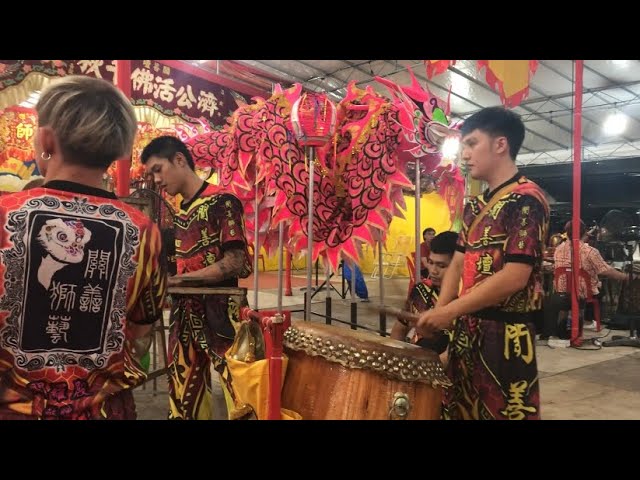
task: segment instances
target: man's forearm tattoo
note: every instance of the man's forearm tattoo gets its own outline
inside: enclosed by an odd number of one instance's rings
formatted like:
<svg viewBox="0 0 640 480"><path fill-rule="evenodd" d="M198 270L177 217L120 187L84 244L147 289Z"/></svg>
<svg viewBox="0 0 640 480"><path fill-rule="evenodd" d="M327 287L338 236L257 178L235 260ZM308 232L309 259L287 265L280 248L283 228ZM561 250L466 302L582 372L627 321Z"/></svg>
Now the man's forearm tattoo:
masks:
<svg viewBox="0 0 640 480"><path fill-rule="evenodd" d="M240 249L234 249L225 252L223 258L217 264L220 270L221 276L220 280L224 280L230 278L238 277L242 272L245 260L246 260L244 251Z"/></svg>

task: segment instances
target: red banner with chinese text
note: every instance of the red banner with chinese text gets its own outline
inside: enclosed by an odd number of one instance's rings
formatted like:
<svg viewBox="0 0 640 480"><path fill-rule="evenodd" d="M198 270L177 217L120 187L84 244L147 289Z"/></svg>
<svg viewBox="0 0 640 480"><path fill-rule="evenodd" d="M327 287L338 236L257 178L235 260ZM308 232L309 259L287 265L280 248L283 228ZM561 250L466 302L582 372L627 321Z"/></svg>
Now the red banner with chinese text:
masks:
<svg viewBox="0 0 640 480"><path fill-rule="evenodd" d="M226 124L226 118L237 108L236 97L247 103L249 98L229 89L207 81L197 76L175 69L152 60L133 60L131 77L133 104L139 106L149 106L169 117L177 116L184 122L202 124L206 122L211 128L220 128ZM10 87L16 87L29 78L58 77L75 74L86 75L104 79L113 83L115 72L115 60L0 60L0 95Z"/></svg>
<svg viewBox="0 0 640 480"><path fill-rule="evenodd" d="M232 114L238 107L234 97L239 94L198 77L150 60L132 61L132 93L134 100L134 105L150 105L169 116L174 115L184 116L192 118L204 118L212 127L220 127L226 124L226 118ZM250 99L242 97L245 102Z"/></svg>
<svg viewBox="0 0 640 480"><path fill-rule="evenodd" d="M22 179L29 179L36 168L34 159L33 138L37 125L37 116L33 109L15 106L4 110L0 110L0 174L12 174Z"/></svg>

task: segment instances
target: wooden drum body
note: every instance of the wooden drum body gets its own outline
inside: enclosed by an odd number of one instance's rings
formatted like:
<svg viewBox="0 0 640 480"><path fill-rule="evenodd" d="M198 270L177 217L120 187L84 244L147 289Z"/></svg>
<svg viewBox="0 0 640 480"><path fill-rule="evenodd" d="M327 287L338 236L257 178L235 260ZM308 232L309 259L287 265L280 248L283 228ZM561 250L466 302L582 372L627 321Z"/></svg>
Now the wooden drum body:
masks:
<svg viewBox="0 0 640 480"><path fill-rule="evenodd" d="M418 420L439 419L441 411L442 388L450 385L438 356L435 352L412 345L371 334L338 327L308 322L295 322L285 333L285 351L289 359L282 397L282 407L301 413L303 419L317 420L322 419L376 420L397 419L414 419Z"/></svg>

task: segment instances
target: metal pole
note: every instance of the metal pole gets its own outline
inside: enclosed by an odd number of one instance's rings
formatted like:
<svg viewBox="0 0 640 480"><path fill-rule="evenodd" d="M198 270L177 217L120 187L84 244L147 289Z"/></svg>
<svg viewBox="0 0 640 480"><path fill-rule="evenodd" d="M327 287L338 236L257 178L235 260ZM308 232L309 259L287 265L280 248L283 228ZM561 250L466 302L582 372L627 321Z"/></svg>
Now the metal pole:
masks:
<svg viewBox="0 0 640 480"><path fill-rule="evenodd" d="M356 330L357 324L357 305L355 295L355 291L356 279L355 268L356 264L353 260L350 262L351 274L351 288L350 286L351 294L351 325L352 323L351 329Z"/></svg>
<svg viewBox="0 0 640 480"><path fill-rule="evenodd" d="M284 240L284 223L280 221L279 228L279 236L278 259L278 288L277 303L278 313L282 314L282 307L283 285L283 270Z"/></svg>
<svg viewBox="0 0 640 480"><path fill-rule="evenodd" d="M286 264L285 289L284 296L292 296L291 276L292 274L291 269L292 265L292 258L291 254L288 249L286 252Z"/></svg>
<svg viewBox="0 0 640 480"><path fill-rule="evenodd" d="M313 208L314 204L313 200L314 184L314 171L315 149L314 147L307 147L307 154L309 170L308 204L308 231L307 266L307 281L305 313L305 320L310 321L311 317L312 285L312 278L313 264L312 260L313 252Z"/></svg>
<svg viewBox="0 0 640 480"><path fill-rule="evenodd" d="M332 308L332 303L330 282L331 276L331 266L327 254L325 257L326 289L325 308L325 323L329 325L331 324Z"/></svg>
<svg viewBox="0 0 640 480"><path fill-rule="evenodd" d="M416 159L416 176L415 199L415 285L419 284L421 280L421 254L420 250L421 238L420 229L421 225L420 209L421 192L420 181L421 183L420 174L420 161Z"/></svg>
<svg viewBox="0 0 640 480"><path fill-rule="evenodd" d="M383 275L379 275L379 288L380 306L382 307L384 304L384 282ZM378 239L378 267L380 272L382 272L383 265L382 256L382 241ZM380 332L386 332L386 313L381 310L379 315L380 325Z"/></svg>
<svg viewBox="0 0 640 480"><path fill-rule="evenodd" d="M571 345L578 345L581 343L579 339L579 310L578 297L580 273L580 229L581 201L581 183L582 121L583 72L584 60L575 60L575 92L573 146L573 208L572 231L573 263L572 268L573 282L573 286L571 294L571 311L572 315L571 334Z"/></svg>
<svg viewBox="0 0 640 480"><path fill-rule="evenodd" d="M254 240L254 310L259 310L258 301L258 291L259 285L258 280L259 272L258 268L259 264L258 262L260 247L259 239L259 235L258 194L258 185L257 181L258 173L256 164L255 170L256 168L255 176L256 180L255 187L255 202L254 209L255 207L254 218L255 223L254 228L255 233Z"/></svg>

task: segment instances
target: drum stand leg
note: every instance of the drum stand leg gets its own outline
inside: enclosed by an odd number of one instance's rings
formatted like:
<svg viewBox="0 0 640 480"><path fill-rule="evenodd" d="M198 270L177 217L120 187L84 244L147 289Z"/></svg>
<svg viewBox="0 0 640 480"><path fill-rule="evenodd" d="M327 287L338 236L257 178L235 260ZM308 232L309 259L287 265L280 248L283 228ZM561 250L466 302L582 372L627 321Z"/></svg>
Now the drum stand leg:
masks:
<svg viewBox="0 0 640 480"><path fill-rule="evenodd" d="M637 336L637 317L629 317L630 337L618 336L612 336L612 340L608 341L602 342L602 346L608 347L617 346L627 346L640 348L640 340ZM628 248L629 272L629 279L627 291L627 297L626 301L628 307L631 305L631 287L633 279L633 253L637 244L635 242L633 248ZM632 311L632 308L628 309Z"/></svg>
<svg viewBox="0 0 640 480"><path fill-rule="evenodd" d="M146 383L152 380L153 384L152 388L154 397L157 393L157 378L168 373L168 353L164 321L164 317L154 324L152 331L153 339L150 351L151 355L152 367L150 365L150 371L145 382L142 387L146 391ZM161 350L161 353L164 364L163 368L159 369L157 367L157 360L156 356L158 353L157 346L159 342ZM160 337L158 342L157 335Z"/></svg>
<svg viewBox="0 0 640 480"><path fill-rule="evenodd" d="M158 328L158 332L160 337L160 345L162 352L162 356L164 364L164 370L168 370L168 350L166 336L166 332L164 322L164 314L160 320L160 324Z"/></svg>
<svg viewBox="0 0 640 480"><path fill-rule="evenodd" d="M303 320L306 321L311 320L307 318L307 309L305 306L303 317ZM307 297L309 294L306 290L304 293L304 303L306 307L307 304Z"/></svg>
<svg viewBox="0 0 640 480"><path fill-rule="evenodd" d="M350 291L351 297L351 329L356 330L358 325L357 322L357 305L355 295L355 281L356 283L355 266L356 266L355 261L351 261L351 280L350 285L351 293Z"/></svg>
<svg viewBox="0 0 640 480"><path fill-rule="evenodd" d="M152 352L151 359L152 367L152 371L157 371L157 353L158 355L157 348L157 331L155 326L151 328L153 328ZM157 379L155 376L152 381L153 383L153 396L156 396L157 392Z"/></svg>
<svg viewBox="0 0 640 480"><path fill-rule="evenodd" d="M602 346L608 347L621 346L627 346L640 348L640 340L637 336L637 318L631 317L629 318L630 325L630 336L626 337L617 335L612 336L612 340L608 341L602 342Z"/></svg>
<svg viewBox="0 0 640 480"><path fill-rule="evenodd" d="M386 312L381 310L379 314L379 327L381 335L385 335L387 330L386 321ZM379 279L379 288L380 306L384 306L384 298L385 294L384 287L384 279L382 274ZM378 245L378 266L381 271L383 266L382 255L382 250L383 246L381 240L378 240L377 247Z"/></svg>

